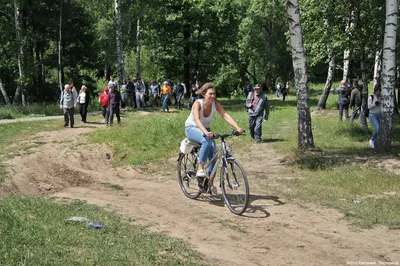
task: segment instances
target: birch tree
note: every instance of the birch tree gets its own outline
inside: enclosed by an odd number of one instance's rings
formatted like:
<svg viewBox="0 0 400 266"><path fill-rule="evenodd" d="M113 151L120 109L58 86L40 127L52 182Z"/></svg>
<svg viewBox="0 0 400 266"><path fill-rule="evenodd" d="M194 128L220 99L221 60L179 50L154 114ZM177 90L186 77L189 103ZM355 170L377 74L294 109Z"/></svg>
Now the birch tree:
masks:
<svg viewBox="0 0 400 266"><path fill-rule="evenodd" d="M1 77L0 79L0 89L5 101L6 105L10 105L11 104L9 99L8 96L8 95L2 83Z"/></svg>
<svg viewBox="0 0 400 266"><path fill-rule="evenodd" d="M368 107L367 101L368 97L368 82L366 74L365 60L362 58L360 61L361 73L362 77L362 81L363 87L361 92L362 98L361 96L362 100L361 108L362 112L360 114L360 118L362 126L362 130L365 132L369 131L368 130L368 126L364 111L363 113L363 110L366 110Z"/></svg>
<svg viewBox="0 0 400 266"><path fill-rule="evenodd" d="M305 52L303 46L303 41L302 30L300 20L300 10L298 0L287 0L286 3L288 18L290 36L290 40L292 55L292 59L295 78L298 118L298 149L302 150L314 148L314 144L311 123L310 107L308 91L308 82L306 60Z"/></svg>
<svg viewBox="0 0 400 266"><path fill-rule="evenodd" d="M122 33L121 17L120 4L120 0L115 0L115 14L116 34L116 39L117 57L118 73L119 83L121 83L124 77L124 69L123 54Z"/></svg>
<svg viewBox="0 0 400 266"><path fill-rule="evenodd" d="M380 51L376 51L375 58L374 70L373 83L373 87L375 87L380 81L381 63L381 51L379 50Z"/></svg>
<svg viewBox="0 0 400 266"><path fill-rule="evenodd" d="M61 52L62 32L62 8L63 0L61 0L60 3L59 22L59 32L57 48L58 54L58 67L57 71L58 75L58 82L60 91L60 95L61 94L63 90L62 77L62 67L61 56Z"/></svg>
<svg viewBox="0 0 400 266"><path fill-rule="evenodd" d="M334 75L335 65L335 56L332 48L330 32L330 28L331 26L328 18L326 18L324 24L325 28L325 32L327 40L327 49L329 61L329 64L327 77L324 89L321 97L318 103L317 108L318 110L325 109L326 109L326 103L329 96L332 85ZM325 13L326 15L326 11L325 9Z"/></svg>
<svg viewBox="0 0 400 266"><path fill-rule="evenodd" d="M394 100L395 76L396 64L395 66L396 52L396 35L398 11L398 0L386 0L386 16L383 51L382 62L382 77L381 106L382 114L380 126L380 130L375 147L376 150L381 152L383 151L388 152L391 148L391 143L393 135L394 112L395 104Z"/></svg>
<svg viewBox="0 0 400 266"><path fill-rule="evenodd" d="M349 71L350 59L350 51L347 47L347 49L345 49L343 59L343 75L342 80L348 81L347 80ZM346 26L346 27L345 31L348 32L353 28L353 23L352 21L354 17L354 12L351 12L351 15L349 23Z"/></svg>
<svg viewBox="0 0 400 266"><path fill-rule="evenodd" d="M24 38L22 33L21 20L20 3L18 0L14 0L14 15L15 21L16 37L18 45L18 52L17 56L19 76L19 80L18 80L13 102L14 104L18 104L21 98L22 104L24 107L25 105L25 98L23 93L24 89L23 90L24 78L25 78L24 73Z"/></svg>
<svg viewBox="0 0 400 266"><path fill-rule="evenodd" d="M140 77L141 75L141 70L140 57L141 47L140 42L141 22L142 10L141 5L139 0L139 14L137 20L136 40L136 77Z"/></svg>

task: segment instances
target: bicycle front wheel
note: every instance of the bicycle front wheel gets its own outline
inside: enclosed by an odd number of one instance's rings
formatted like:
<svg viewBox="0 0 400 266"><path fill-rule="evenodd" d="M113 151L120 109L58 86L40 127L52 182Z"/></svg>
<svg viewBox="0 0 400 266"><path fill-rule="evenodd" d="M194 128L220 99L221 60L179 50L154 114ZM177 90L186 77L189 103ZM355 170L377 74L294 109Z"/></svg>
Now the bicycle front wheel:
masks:
<svg viewBox="0 0 400 266"><path fill-rule="evenodd" d="M246 210L248 206L249 202L249 187L247 178L245 173L243 169L235 159L228 159L226 167L222 166L220 179L221 183L221 188L224 199L227 206L232 213L239 215L243 214Z"/></svg>
<svg viewBox="0 0 400 266"><path fill-rule="evenodd" d="M197 161L197 157L192 153L190 154L182 154L179 156L177 169L178 171L178 180L181 188L183 192L188 198L195 199L200 196L201 193L196 176Z"/></svg>

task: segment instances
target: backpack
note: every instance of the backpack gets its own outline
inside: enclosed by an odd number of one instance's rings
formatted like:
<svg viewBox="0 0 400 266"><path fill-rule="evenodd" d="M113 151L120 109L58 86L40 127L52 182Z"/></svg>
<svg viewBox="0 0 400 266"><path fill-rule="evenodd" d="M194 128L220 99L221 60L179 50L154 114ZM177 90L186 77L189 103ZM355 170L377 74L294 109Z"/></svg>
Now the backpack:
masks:
<svg viewBox="0 0 400 266"><path fill-rule="evenodd" d="M364 115L366 118L369 117L369 109L368 106L365 110L364 108ZM371 99L373 99L373 95L370 95Z"/></svg>

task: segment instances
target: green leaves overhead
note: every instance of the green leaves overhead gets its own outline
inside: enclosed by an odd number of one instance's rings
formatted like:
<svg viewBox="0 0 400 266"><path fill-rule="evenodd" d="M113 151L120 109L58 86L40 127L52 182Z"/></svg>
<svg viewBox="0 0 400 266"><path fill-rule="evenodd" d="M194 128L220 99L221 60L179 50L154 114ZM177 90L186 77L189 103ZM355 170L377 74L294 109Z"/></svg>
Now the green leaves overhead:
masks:
<svg viewBox="0 0 400 266"><path fill-rule="evenodd" d="M270 87L277 80L290 80L293 76L291 53L288 37L288 26L285 1L272 0L121 0L123 44L125 72L133 76L135 62L137 20L141 15L141 76L147 81L154 78L160 79L164 74L174 81L183 79L188 83L196 81L214 81L222 92L231 92L239 88L242 82L248 77L252 83L265 83ZM60 9L62 3L62 62L64 82L74 79L78 83L104 77L106 73L116 72L116 35L114 16L114 0L15 0L21 3L23 34L26 39L24 54L26 92L29 101L53 101L58 97L57 74L57 43L59 36ZM300 5L305 47L307 52L307 63L311 72L327 73L327 48L332 49L337 59L337 66L341 65L343 50L351 50L351 67L353 75L357 75L359 58L364 58L369 70L376 50L382 48L385 0L301 0ZM9 95L14 94L18 78L17 54L18 50L14 21L14 2L9 0L1 0L0 29L2 36L0 43L0 77Z"/></svg>

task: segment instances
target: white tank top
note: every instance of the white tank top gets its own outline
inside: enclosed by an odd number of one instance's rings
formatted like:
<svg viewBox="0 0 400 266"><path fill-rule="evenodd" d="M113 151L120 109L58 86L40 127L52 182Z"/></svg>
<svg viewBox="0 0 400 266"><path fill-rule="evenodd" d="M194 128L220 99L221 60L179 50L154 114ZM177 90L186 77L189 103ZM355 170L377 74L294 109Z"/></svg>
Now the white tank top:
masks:
<svg viewBox="0 0 400 266"><path fill-rule="evenodd" d="M201 121L205 128L210 128L210 124L215 112L216 112L216 108L215 101L213 101L212 105L212 109L210 114L208 117L204 117L204 99L200 99L198 100L201 106L200 111L200 121ZM191 111L191 112L185 123L185 127L190 126L197 126L195 122L194 117L193 111Z"/></svg>

